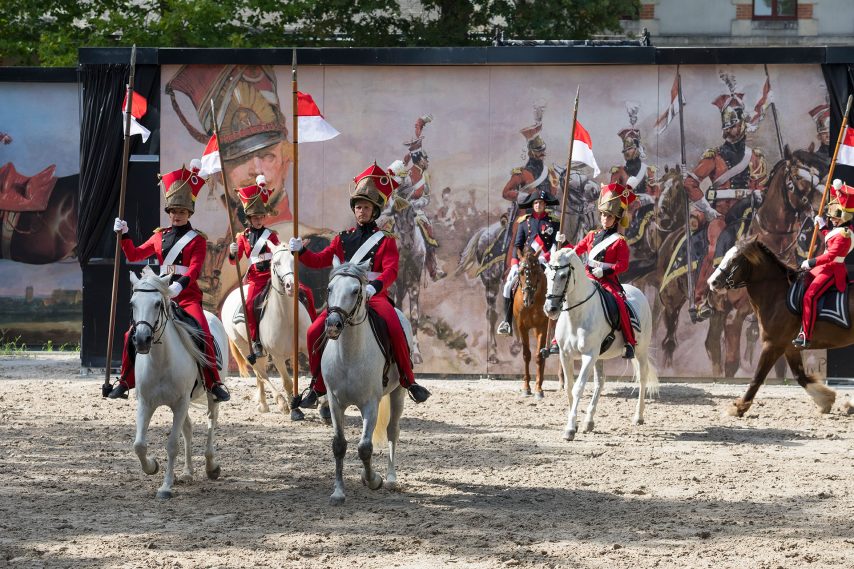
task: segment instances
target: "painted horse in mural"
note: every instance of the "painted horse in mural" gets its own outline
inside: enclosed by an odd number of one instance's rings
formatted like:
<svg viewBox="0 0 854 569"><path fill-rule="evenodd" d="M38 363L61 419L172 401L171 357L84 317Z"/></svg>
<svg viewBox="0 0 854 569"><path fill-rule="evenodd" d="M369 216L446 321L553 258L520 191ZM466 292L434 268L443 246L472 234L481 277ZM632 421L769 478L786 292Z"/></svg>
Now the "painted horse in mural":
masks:
<svg viewBox="0 0 854 569"><path fill-rule="evenodd" d="M787 207L811 202L816 188L816 175L805 161L811 159L798 151L777 162L772 169L760 204L752 197L746 198L736 206L741 216L728 225L719 238L715 258L718 263L725 253L739 238L756 233L762 238L773 237L772 242L779 243L792 242L797 239L798 226L790 219L796 209ZM733 377L741 365L741 345L742 327L752 311L747 296L742 290L730 290L708 296L715 310L710 319L704 344L716 376ZM658 271L664 275L660 289L660 297L665 334L662 344L665 365L671 365L676 346L679 314L687 299L686 261L684 229L675 231L666 238L660 249ZM704 232L696 230L696 225L692 225L692 264L695 268L707 248ZM761 235L762 228L783 227L791 227L789 232ZM757 215L762 223L754 223Z"/></svg>
<svg viewBox="0 0 854 569"><path fill-rule="evenodd" d="M577 171L572 170L569 180L569 187L567 191L566 218L564 222L564 232L569 243L576 243L583 239L586 234L597 227L598 215L596 206L600 191L600 185L588 176ZM553 165L555 171L559 173L559 192L558 199L562 200L563 190L567 170L558 165Z"/></svg>
<svg viewBox="0 0 854 569"><path fill-rule="evenodd" d="M398 240L398 247L400 258L398 275L389 293L394 304L403 311L404 299L408 299L408 315L412 328L413 337L412 348L412 363L416 365L423 362L417 337L421 312L419 303L426 258L426 245L422 231L417 222L415 209L407 196L395 192L377 222L380 227L390 227L394 232Z"/></svg>
<svg viewBox="0 0 854 569"><path fill-rule="evenodd" d="M754 237L740 241L728 250L720 264L709 279L710 288L714 291L744 290L759 322L761 346L761 354L751 382L745 394L733 402L729 410L731 415L742 417L752 405L756 394L773 365L781 356L785 358L797 381L814 401L821 413L829 413L835 401L836 393L805 372L801 351L791 344L801 325L801 318L787 310L786 300L790 287L798 277L798 270L784 262L765 244ZM811 343L814 349L830 349L854 344L854 330L843 328L818 320ZM848 315L854 314L854 297L848 297Z"/></svg>

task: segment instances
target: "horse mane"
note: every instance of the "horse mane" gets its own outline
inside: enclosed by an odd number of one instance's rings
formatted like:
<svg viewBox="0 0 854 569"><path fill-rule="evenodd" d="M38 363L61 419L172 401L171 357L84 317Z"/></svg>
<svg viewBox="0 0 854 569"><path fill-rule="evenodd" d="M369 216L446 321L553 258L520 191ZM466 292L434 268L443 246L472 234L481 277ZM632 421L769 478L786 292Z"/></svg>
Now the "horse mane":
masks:
<svg viewBox="0 0 854 569"><path fill-rule="evenodd" d="M810 152L807 150L799 149L792 152L792 157L798 162L809 167L815 168L819 173L819 177L822 178L826 175L829 169L830 163L829 157L825 157L814 152Z"/></svg>
<svg viewBox="0 0 854 569"><path fill-rule="evenodd" d="M330 280L337 276L342 276L357 278L363 285L367 283L367 270L360 265L348 262L345 262L332 269L330 276Z"/></svg>
<svg viewBox="0 0 854 569"><path fill-rule="evenodd" d="M738 251L746 257L752 264L758 264L757 256L761 253L766 257L772 260L774 263L786 276L790 280L796 276L798 272L796 268L789 265L783 261L765 244L755 237L743 240L738 245Z"/></svg>
<svg viewBox="0 0 854 569"><path fill-rule="evenodd" d="M201 366L206 367L210 364L206 355L203 351L198 348L196 342L201 340L202 336L201 330L174 317L171 319L175 326L180 342L193 359ZM164 302L171 302L169 295L169 286L168 279L161 279L149 266L145 266L142 271L141 277L133 287L133 291L142 288L152 287L162 294Z"/></svg>

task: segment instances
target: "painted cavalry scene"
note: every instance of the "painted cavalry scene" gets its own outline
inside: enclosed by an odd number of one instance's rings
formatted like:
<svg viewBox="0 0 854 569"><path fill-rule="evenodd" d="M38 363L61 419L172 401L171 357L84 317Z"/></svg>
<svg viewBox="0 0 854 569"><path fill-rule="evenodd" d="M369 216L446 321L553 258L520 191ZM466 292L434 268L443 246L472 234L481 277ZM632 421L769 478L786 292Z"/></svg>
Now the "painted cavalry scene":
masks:
<svg viewBox="0 0 854 569"><path fill-rule="evenodd" d="M495 566L586 567L845 566L854 554L850 481L854 407L845 391L827 383L827 351L854 344L847 258L854 248L854 141L845 104L831 99L820 68L808 65L659 65L653 70L621 65L613 73L556 66L491 66L489 75L459 67L303 66L293 65L163 64L154 88L159 102L156 147L145 147L146 107L156 104L134 91L134 64L114 110L124 155L158 150L158 173L131 192L129 159L118 172L116 204L97 222L82 215L77 235L101 241L88 254L111 255L99 289L113 293L100 333L107 346L103 365L80 372L80 358L0 353L2 481L0 565L45 560L44 566ZM47 168L27 176L23 152L0 168L0 209L12 233L3 249L27 255L21 235L44 214L6 191L32 188L48 220L89 202L46 199L66 187ZM29 266L83 257L84 243L47 255L35 247ZM194 434L204 430L204 478L195 474ZM0 155L27 138L0 134ZM72 239L40 225L35 240ZM131 208L140 191L157 212ZM609 89L618 73L632 89Z"/></svg>

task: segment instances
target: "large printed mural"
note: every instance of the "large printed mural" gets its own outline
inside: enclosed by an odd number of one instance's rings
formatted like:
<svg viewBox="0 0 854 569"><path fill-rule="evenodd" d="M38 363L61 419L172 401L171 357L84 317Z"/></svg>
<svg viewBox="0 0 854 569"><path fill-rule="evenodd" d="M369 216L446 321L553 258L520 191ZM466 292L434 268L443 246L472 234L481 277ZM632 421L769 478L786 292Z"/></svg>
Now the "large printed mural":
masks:
<svg viewBox="0 0 854 569"><path fill-rule="evenodd" d="M385 166L402 159L410 175L380 220L397 234L403 254L395 301L409 316L417 332L416 373L514 375L522 368L517 339L495 336L507 250L519 209L514 198L531 183L559 193L568 182L566 233L573 242L594 226L599 184L641 178L626 235L632 249L631 269L624 280L644 289L655 309L654 356L663 376L750 376L758 353L757 329L743 291L710 298L702 283L716 260L739 237L756 234L786 260L802 259L828 167L828 106L820 66L708 66L680 66L684 112L678 116L675 66L300 67L300 90L312 94L328 121L343 134L328 142L299 144L300 235L315 235L316 245L353 223L347 199L353 176L374 161ZM262 172L273 190L273 214L269 224L288 237L292 232L292 172L290 67L196 65L162 67L161 171L168 172L200 156L212 131L211 97L214 101L229 189L250 184ZM240 224L236 199L224 195L222 181L212 178L197 200L193 224L209 235L209 256L203 283L207 307L216 309L237 281L225 258L230 236L229 220ZM579 120L590 134L600 173L576 163L566 181L566 164L574 94L580 85ZM323 274L309 274L322 302ZM626 372L626 364L619 360L610 371ZM693 205L686 212L686 192ZM556 357L547 369L557 371Z"/></svg>
<svg viewBox="0 0 854 569"><path fill-rule="evenodd" d="M0 197L0 342L34 347L76 345L80 343L82 308L82 274L75 257L79 166L79 120L77 86L73 84L0 83Z"/></svg>

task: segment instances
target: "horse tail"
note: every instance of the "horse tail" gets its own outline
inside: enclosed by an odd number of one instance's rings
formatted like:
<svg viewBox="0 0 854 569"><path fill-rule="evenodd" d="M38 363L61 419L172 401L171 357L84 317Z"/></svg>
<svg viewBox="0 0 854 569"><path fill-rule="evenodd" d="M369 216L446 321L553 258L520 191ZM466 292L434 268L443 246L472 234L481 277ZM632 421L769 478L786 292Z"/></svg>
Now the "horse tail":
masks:
<svg viewBox="0 0 854 569"><path fill-rule="evenodd" d="M249 364L235 343L230 338L228 341L229 350L237 365L240 377L246 378L250 377L249 370Z"/></svg>
<svg viewBox="0 0 854 569"><path fill-rule="evenodd" d="M659 380L656 368L651 358L647 357L646 397L657 397L659 390ZM634 372L634 381L640 385L641 371L640 364L637 357L632 360Z"/></svg>
<svg viewBox="0 0 854 569"><path fill-rule="evenodd" d="M459 275L465 272L470 278L474 278L478 266L477 251L477 246L480 238L485 229L480 227L471 237L461 253L459 263L455 271L455 275Z"/></svg>
<svg viewBox="0 0 854 569"><path fill-rule="evenodd" d="M390 420L391 411L390 408L390 395L384 395L379 402L376 424L373 432L372 441L374 447L383 447L388 444L387 430Z"/></svg>

